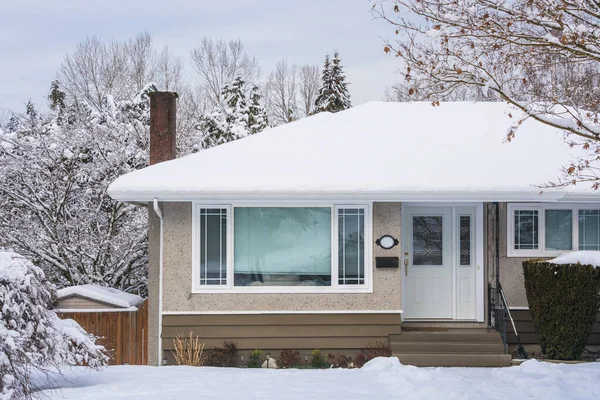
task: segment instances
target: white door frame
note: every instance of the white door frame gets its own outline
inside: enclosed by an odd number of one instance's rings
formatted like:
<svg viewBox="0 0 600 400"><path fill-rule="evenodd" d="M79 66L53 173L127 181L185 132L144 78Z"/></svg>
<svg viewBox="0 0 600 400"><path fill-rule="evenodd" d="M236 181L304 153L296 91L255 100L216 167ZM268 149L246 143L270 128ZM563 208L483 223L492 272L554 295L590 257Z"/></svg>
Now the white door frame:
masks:
<svg viewBox="0 0 600 400"><path fill-rule="evenodd" d="M441 202L415 203L404 202L401 207L401 220L404 224L405 208L416 207L420 208L429 207L451 207L452 211L451 215L453 227L452 245L455 250L458 245L455 241L455 227L457 216L457 208L464 207L475 207L475 212L474 230L475 244L475 320L468 321L484 322L484 304L485 300L484 289L485 285L484 262L484 227L483 202L476 203L468 202L463 203L459 202L451 202L447 203ZM456 317L457 313L456 292L456 263L453 262L452 283L453 321L459 321ZM404 236L405 229L404 225L401 229L401 268L405 268L404 261L404 253L409 239ZM402 308L407 307L404 301L405 287L405 279L401 278L402 291ZM404 270L400 275L404 278ZM404 312L401 319L404 320ZM422 318L418 321L424 321Z"/></svg>

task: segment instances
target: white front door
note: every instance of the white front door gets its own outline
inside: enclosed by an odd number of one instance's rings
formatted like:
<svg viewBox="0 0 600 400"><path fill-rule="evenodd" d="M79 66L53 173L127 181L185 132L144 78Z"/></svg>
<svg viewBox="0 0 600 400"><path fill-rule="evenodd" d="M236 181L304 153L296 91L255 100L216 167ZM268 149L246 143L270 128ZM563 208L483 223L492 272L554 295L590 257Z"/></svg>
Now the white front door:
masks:
<svg viewBox="0 0 600 400"><path fill-rule="evenodd" d="M405 319L450 319L471 320L476 318L475 231L475 207L446 207L440 206L422 207L404 206L402 211L403 265L403 310Z"/></svg>
<svg viewBox="0 0 600 400"><path fill-rule="evenodd" d="M451 241L451 207L429 207L417 208L407 207L404 211L404 236L405 240L404 253L404 314L405 318L425 318L448 319L452 318L452 267L451 258L452 254Z"/></svg>

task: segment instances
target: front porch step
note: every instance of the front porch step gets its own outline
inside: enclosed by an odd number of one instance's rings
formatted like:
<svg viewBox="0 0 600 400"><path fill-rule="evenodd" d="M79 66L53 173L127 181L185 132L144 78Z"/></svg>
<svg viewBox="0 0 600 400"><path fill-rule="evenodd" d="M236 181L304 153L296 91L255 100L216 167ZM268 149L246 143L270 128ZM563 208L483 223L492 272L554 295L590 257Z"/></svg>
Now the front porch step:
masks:
<svg viewBox="0 0 600 400"><path fill-rule="evenodd" d="M472 343L502 343L502 339L498 333L494 331L489 331L485 328L481 329L468 329L454 328L450 329L437 331L404 331L400 334L393 334L389 336L390 342L449 342Z"/></svg>
<svg viewBox="0 0 600 400"><path fill-rule="evenodd" d="M404 354L416 354L420 353L424 354L431 353L456 353L503 354L504 352L504 346L502 342L498 343L481 343L471 342L469 343L452 341L444 342L439 341L431 342L424 341L412 342L390 342L392 352Z"/></svg>
<svg viewBox="0 0 600 400"><path fill-rule="evenodd" d="M464 353L460 354L434 353L406 354L401 354L393 353L394 356L398 358L402 364L408 365L412 365L420 367L504 367L511 366L512 359L510 354L472 354Z"/></svg>
<svg viewBox="0 0 600 400"><path fill-rule="evenodd" d="M412 330L404 331L400 334L390 334L389 338L392 354L397 357L404 364L419 366L440 367L499 367L510 366L512 359L510 354L504 354L504 346L500 333L483 328L442 328L437 330L426 329L422 330Z"/></svg>

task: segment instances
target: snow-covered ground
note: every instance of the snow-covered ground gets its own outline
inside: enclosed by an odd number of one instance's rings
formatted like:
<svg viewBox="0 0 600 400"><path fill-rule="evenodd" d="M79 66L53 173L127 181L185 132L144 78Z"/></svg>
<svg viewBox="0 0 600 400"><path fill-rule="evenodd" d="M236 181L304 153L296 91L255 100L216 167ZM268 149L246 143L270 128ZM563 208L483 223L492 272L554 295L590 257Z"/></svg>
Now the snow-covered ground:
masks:
<svg viewBox="0 0 600 400"><path fill-rule="evenodd" d="M302 400L313 399L343 400L366 399L374 400L389 399L500 399L504 400L529 399L585 399L600 398L600 362L574 365L544 363L533 360L527 361L520 366L507 368L421 368L400 365L396 358L379 358L368 363L362 369L298 370L294 369L274 370L196 367L179 367L113 366L99 372L79 367L64 373L64 377L58 381L59 390L44 390L42 394L51 399L179 399L220 399Z"/></svg>

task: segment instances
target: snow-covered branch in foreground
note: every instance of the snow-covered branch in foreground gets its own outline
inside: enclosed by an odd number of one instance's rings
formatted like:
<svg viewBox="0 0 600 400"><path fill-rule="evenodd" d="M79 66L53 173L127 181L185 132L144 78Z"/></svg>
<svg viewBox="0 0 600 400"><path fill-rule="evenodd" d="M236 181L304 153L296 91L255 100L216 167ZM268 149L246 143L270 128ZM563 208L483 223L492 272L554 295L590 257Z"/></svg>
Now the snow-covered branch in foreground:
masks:
<svg viewBox="0 0 600 400"><path fill-rule="evenodd" d="M53 285L48 282L42 270L18 254L9 252L0 252L0 400L30 398L32 391L31 373L36 372L44 373L51 369L56 369L69 365L87 365L93 368L98 368L108 363L108 357L103 346L97 345L95 336L86 333L74 320L61 320L51 308L56 299Z"/></svg>
<svg viewBox="0 0 600 400"><path fill-rule="evenodd" d="M600 11L597 2L586 0L467 0L444 2L433 0L381 0L374 3L373 14L391 24L395 38L385 43L384 50L402 60L405 65L405 89L417 99L430 99L434 104L467 87L480 90L486 98L505 101L524 112L526 118L532 118L565 131L567 145L581 147L587 155L564 168L562 180L548 184L560 187L590 180L596 190L600 185L597 174L600 154L600 88ZM514 128L508 134L508 140L516 133ZM521 120L514 123L516 129L522 124Z"/></svg>

